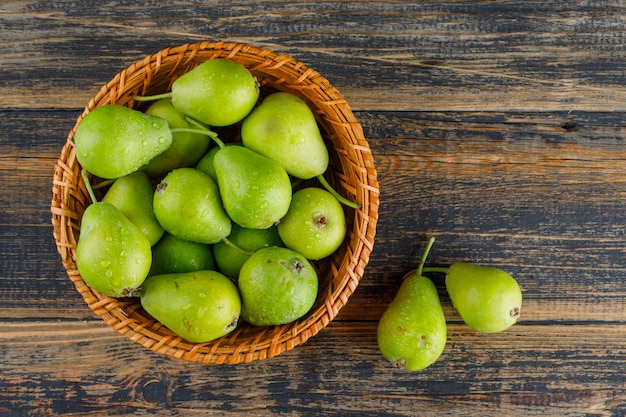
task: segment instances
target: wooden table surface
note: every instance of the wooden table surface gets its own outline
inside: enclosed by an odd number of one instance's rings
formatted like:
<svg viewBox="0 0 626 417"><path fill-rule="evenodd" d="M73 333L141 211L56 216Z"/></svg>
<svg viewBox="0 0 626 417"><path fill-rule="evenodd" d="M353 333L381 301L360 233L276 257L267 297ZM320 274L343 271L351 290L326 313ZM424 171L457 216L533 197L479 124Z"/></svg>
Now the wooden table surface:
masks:
<svg viewBox="0 0 626 417"><path fill-rule="evenodd" d="M626 416L626 142L626 5L623 0L561 1L474 0L365 2L349 1L64 1L2 0L0 8L0 416L192 416L201 415L286 416ZM149 351L110 328L88 308L63 269L52 235L50 208L53 166L72 126L89 99L123 67L165 47L216 39L247 43L292 55L326 76L346 97L363 127L374 156L381 190L376 244L363 280L340 315L324 330L301 346L273 358L235 366L191 363ZM443 265L464 261L501 267L516 276L525 294L520 323L501 334L478 334L464 325L446 297L441 277L432 276L440 290L448 325L448 341L440 361L423 371L409 372L392 367L379 353L375 337L377 321L396 292L403 274L417 266L419 256L429 235L437 236L428 264Z"/></svg>

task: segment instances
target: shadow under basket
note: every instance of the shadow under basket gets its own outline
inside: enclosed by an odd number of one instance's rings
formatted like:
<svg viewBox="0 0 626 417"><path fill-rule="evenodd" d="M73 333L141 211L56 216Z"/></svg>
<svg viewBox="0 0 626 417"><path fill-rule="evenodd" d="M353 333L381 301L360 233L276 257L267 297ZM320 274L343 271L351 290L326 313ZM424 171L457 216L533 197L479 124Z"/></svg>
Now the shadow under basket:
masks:
<svg viewBox="0 0 626 417"><path fill-rule="evenodd" d="M127 67L106 84L88 104L71 131L55 165L51 208L54 239L68 275L91 310L115 330L148 349L188 361L222 364L235 364L273 357L302 344L329 324L346 304L361 280L373 249L379 207L379 187L373 157L361 127L343 96L323 76L287 55L235 42L202 42L165 49ZM319 274L319 291L315 304L306 316L289 324L267 327L252 326L242 321L231 334L207 343L191 343L176 335L144 311L138 298L112 298L90 288L83 280L76 266L76 245L79 235L81 218L85 209L91 202L81 175L81 167L76 158L73 137L78 124L89 111L106 104L118 104L137 109L144 105L133 100L134 95L148 96L170 91L172 82L202 62L217 58L231 59L247 67L260 83L262 94L271 91L286 91L301 97L314 112L329 151L330 163L324 178L343 196L362 205L358 210L346 207L347 235L342 245L332 256L313 262ZM92 177L95 184L100 179Z"/></svg>

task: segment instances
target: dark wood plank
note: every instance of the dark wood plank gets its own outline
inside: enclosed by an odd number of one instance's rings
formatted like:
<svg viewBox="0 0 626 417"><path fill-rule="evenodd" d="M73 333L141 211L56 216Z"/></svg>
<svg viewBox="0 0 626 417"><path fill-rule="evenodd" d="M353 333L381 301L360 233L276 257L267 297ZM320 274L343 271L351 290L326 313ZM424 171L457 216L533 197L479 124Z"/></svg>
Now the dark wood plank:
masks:
<svg viewBox="0 0 626 417"><path fill-rule="evenodd" d="M335 323L300 348L275 358L236 366L210 366L179 361L135 348L134 343L118 336L113 330L93 321L47 323L46 325L24 323L4 325L1 332L3 388L0 392L0 411L23 415L139 416L162 415L170 410L187 415L223 415L227 412L265 416L281 414L296 415L361 416L405 416L410 415L437 416L453 414L491 416L514 415L534 416L551 415L586 416L620 415L626 402L623 374L626 370L623 354L624 325L588 326L572 329L567 325L536 326L523 324L501 334L486 337L467 330L465 326L449 326L449 342L440 361L425 371L412 373L396 369L382 359L375 348L375 323ZM10 366L18 359L21 366Z"/></svg>
<svg viewBox="0 0 626 417"><path fill-rule="evenodd" d="M620 0L596 2L564 1L512 1L479 2L464 0L449 2L303 2L213 2L209 5L196 1L166 5L125 0L117 2L115 7L94 7L88 3L56 3L41 1L19 1L0 6L0 20L7 42L0 44L3 65L0 69L0 106L26 108L82 108L91 96L119 70L151 53L184 43L221 39L250 43L293 55L328 77L346 96L356 109L366 110L596 110L601 111L626 110L625 74L623 70L623 47L626 25Z"/></svg>

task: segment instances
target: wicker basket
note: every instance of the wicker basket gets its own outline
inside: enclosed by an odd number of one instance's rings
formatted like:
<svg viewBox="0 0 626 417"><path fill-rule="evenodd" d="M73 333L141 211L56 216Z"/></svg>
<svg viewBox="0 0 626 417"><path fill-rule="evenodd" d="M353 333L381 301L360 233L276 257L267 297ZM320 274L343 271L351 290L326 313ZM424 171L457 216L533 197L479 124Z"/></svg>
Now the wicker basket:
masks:
<svg viewBox="0 0 626 417"><path fill-rule="evenodd" d="M362 278L373 247L378 216L379 191L374 161L361 127L344 98L324 77L291 57L240 43L204 42L166 49L149 56L118 73L89 103L69 134L55 167L51 208L54 238L65 269L89 308L114 329L148 349L188 361L235 364L272 357L302 344L330 323L346 304ZM329 150L331 162L325 178L345 197L362 204L361 210L346 209L348 233L344 243L335 254L315 263L320 278L319 293L315 304L306 316L289 324L270 327L256 327L243 323L232 333L209 343L191 343L177 336L146 313L136 298L111 298L91 289L82 279L76 267L75 257L81 217L90 200L80 175L81 167L77 161L72 140L77 126L85 115L96 107L111 103L137 108L141 106L132 99L133 95L150 95L169 91L174 80L200 63L213 58L227 58L243 64L258 78L263 92L274 91L288 91L304 99L315 113Z"/></svg>

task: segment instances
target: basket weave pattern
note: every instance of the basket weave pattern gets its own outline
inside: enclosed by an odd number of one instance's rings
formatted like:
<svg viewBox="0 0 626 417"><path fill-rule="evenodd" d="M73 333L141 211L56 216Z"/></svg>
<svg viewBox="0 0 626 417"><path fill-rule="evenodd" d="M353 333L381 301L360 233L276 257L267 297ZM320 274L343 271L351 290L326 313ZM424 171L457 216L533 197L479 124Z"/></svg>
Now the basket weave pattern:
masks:
<svg viewBox="0 0 626 417"><path fill-rule="evenodd" d="M90 101L70 132L55 167L51 208L54 238L68 276L91 310L115 330L148 349L174 357L194 362L235 364L272 357L302 344L329 324L346 304L362 278L373 247L378 217L379 191L373 157L360 125L342 95L320 74L287 55L279 55L269 50L232 42L201 42L163 50L131 65L119 73ZM319 123L330 154L330 166L325 175L329 183L345 197L362 205L360 210L346 209L347 239L335 254L314 263L320 278L318 297L311 311L301 319L289 324L269 327L256 327L243 323L232 333L208 343L190 343L176 335L146 313L137 299L108 297L90 288L83 280L76 267L76 248L82 214L91 201L80 175L81 167L76 158L73 139L76 128L84 116L96 107L113 103L139 109L141 104L133 100L134 95L151 95L170 91L173 81L202 62L216 58L226 58L240 63L249 69L264 89L287 91L297 95L310 105Z"/></svg>

